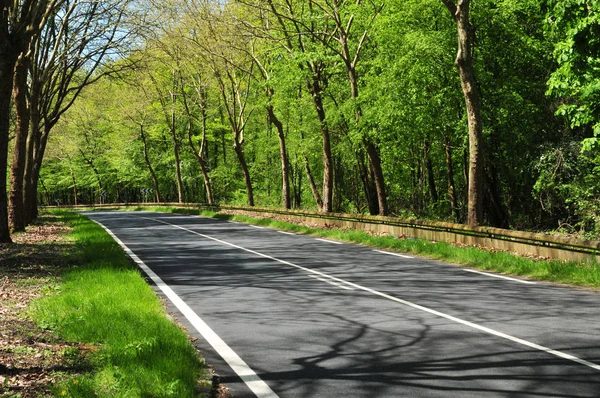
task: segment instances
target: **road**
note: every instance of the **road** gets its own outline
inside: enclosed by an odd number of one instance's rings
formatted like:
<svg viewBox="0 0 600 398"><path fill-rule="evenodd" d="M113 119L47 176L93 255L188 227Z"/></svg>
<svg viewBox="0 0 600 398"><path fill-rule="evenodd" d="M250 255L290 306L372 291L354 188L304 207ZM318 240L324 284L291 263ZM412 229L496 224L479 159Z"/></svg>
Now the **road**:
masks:
<svg viewBox="0 0 600 398"><path fill-rule="evenodd" d="M170 308L194 337L207 360L237 397L600 397L600 293L524 280L499 278L489 274L471 272L457 266L410 255L398 255L358 245L341 243L228 221L192 216L144 212L90 212L85 214L112 232L171 302Z"/></svg>

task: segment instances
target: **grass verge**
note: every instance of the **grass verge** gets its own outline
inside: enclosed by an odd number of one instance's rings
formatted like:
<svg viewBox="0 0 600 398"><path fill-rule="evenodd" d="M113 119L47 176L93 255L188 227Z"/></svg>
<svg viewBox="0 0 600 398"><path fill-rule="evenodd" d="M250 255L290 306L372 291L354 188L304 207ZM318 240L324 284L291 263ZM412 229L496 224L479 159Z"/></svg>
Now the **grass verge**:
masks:
<svg viewBox="0 0 600 398"><path fill-rule="evenodd" d="M72 228L72 235L77 248L76 255L79 263L62 274L56 292L34 302L29 313L35 321L44 328L50 329L66 340L89 344L91 348L85 358L91 370L77 377L68 378L54 386L53 392L58 396L141 397L192 397L198 395L199 380L205 371L204 364L185 333L167 317L159 299L116 243L102 228L83 216L64 212L55 212L56 216L65 220Z"/></svg>
<svg viewBox="0 0 600 398"><path fill-rule="evenodd" d="M289 231L359 244L377 248L419 255L425 257L507 275L514 275L539 280L598 289L600 288L600 264L594 261L582 262L532 259L501 251L492 251L474 247L460 247L444 242L433 242L421 239L401 238L389 235L383 236L377 236L361 231L330 228L319 228L306 226L269 218L255 218L242 215L225 214L191 209L181 209L174 207L129 207L121 210L141 210L199 215L221 219L231 220Z"/></svg>

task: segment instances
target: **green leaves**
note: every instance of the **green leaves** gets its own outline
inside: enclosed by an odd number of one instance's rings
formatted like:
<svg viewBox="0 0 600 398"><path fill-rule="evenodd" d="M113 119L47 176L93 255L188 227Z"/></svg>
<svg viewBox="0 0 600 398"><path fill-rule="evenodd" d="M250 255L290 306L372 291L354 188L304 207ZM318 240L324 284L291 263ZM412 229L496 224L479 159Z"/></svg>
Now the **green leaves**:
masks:
<svg viewBox="0 0 600 398"><path fill-rule="evenodd" d="M559 109L559 115L566 116L573 127L577 127L597 123L600 104L600 2L593 0L562 0L549 2L547 19L550 32L557 41L554 51L554 55L559 67L552 75L548 82L550 95L564 97L571 103L563 104Z"/></svg>

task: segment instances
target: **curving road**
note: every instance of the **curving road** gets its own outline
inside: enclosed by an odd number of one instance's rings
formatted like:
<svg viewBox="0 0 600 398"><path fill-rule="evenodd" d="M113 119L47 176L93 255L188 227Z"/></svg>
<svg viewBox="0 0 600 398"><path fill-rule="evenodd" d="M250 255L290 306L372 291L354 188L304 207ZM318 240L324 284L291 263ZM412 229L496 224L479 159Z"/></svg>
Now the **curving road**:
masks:
<svg viewBox="0 0 600 398"><path fill-rule="evenodd" d="M191 216L142 212L92 212L84 214L110 230L170 302L169 307L194 337L207 360L237 397L600 397L600 293L473 272L455 265L348 244L221 220Z"/></svg>

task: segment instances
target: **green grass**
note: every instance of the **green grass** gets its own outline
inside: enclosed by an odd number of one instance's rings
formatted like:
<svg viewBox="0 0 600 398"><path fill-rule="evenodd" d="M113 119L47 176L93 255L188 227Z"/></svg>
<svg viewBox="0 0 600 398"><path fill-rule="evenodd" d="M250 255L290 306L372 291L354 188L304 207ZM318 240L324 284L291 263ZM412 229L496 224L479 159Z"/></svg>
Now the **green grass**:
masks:
<svg viewBox="0 0 600 398"><path fill-rule="evenodd" d="M233 215L189 209L179 209L175 207L141 207L136 210L191 214L227 220L231 220L289 231L359 244L382 249L419 255L425 257L507 275L514 275L544 281L595 288L600 288L600 264L594 261L584 262L567 262L556 260L549 261L532 259L504 252L493 252L473 247L457 247L451 244L443 242L434 242L418 239L402 239L392 236L374 236L366 232L353 230L312 228L278 220L255 218L239 215Z"/></svg>
<svg viewBox="0 0 600 398"><path fill-rule="evenodd" d="M86 218L72 213L56 212L61 218L65 218L68 224L73 226L73 236L76 242L79 266L70 268L63 276L56 293L35 302L31 312L35 320L43 327L52 329L60 336L71 341L97 345L86 360L92 369L82 376L67 380L55 386L54 393L58 396L88 397L192 397L198 395L198 381L205 371L203 362L183 331L168 319L158 298L120 248L103 229Z"/></svg>

